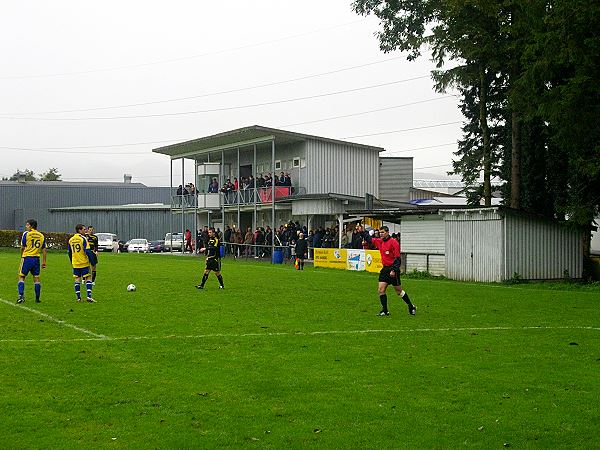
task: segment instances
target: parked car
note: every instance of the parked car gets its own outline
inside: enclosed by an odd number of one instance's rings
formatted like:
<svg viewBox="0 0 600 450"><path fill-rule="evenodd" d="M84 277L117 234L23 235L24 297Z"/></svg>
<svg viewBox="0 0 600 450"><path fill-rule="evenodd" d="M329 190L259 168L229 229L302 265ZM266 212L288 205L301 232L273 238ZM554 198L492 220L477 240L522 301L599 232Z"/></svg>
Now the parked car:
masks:
<svg viewBox="0 0 600 450"><path fill-rule="evenodd" d="M183 247L183 233L167 233L164 240L165 242L165 251L171 251L171 239L172 241L172 251L182 251Z"/></svg>
<svg viewBox="0 0 600 450"><path fill-rule="evenodd" d="M132 239L129 243L127 251L131 253L132 252L138 252L148 253L149 251L149 243L146 239L140 238L135 238L137 239Z"/></svg>
<svg viewBox="0 0 600 450"><path fill-rule="evenodd" d="M162 240L154 240L156 241L151 241L149 244L149 252L152 253L157 253L164 252L165 250L165 242Z"/></svg>
<svg viewBox="0 0 600 450"><path fill-rule="evenodd" d="M129 244L130 241L119 240L118 243L119 247L118 251L121 252L127 252L127 248Z"/></svg>
<svg viewBox="0 0 600 450"><path fill-rule="evenodd" d="M98 239L98 251L118 252L119 248L119 244L117 235L112 233L94 233Z"/></svg>

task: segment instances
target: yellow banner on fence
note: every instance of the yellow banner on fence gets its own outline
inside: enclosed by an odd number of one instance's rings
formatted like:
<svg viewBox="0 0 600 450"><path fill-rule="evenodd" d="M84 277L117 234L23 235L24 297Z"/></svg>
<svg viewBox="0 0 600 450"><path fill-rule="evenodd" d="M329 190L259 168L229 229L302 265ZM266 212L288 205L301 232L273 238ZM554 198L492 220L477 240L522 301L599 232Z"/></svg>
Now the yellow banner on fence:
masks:
<svg viewBox="0 0 600 450"><path fill-rule="evenodd" d="M379 272L382 267L380 252L376 250L348 249L320 248L314 248L314 267L321 267L360 271Z"/></svg>
<svg viewBox="0 0 600 450"><path fill-rule="evenodd" d="M381 260L381 255L379 250L366 250L365 263L365 270L371 272L380 272L383 266Z"/></svg>
<svg viewBox="0 0 600 450"><path fill-rule="evenodd" d="M322 267L342 269L346 269L346 257L347 259L346 249L324 248L314 248L314 267Z"/></svg>

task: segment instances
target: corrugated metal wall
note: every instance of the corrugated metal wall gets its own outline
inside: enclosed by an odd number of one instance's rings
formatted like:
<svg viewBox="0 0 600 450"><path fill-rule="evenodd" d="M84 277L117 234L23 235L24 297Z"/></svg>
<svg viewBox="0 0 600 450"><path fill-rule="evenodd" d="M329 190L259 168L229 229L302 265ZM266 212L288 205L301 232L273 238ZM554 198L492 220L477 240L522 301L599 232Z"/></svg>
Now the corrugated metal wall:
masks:
<svg viewBox="0 0 600 450"><path fill-rule="evenodd" d="M402 218L401 239L401 248L402 252L409 252L439 254L444 254L445 247L444 226L444 222L441 216L432 214L420 216L406 216Z"/></svg>
<svg viewBox="0 0 600 450"><path fill-rule="evenodd" d="M444 215L446 234L446 267L447 276L452 279L488 282L497 282L513 278L517 274L521 279L539 280L564 278L565 272L571 277L578 278L582 277L583 261L580 232L560 224L546 220L491 209L489 210L456 211Z"/></svg>
<svg viewBox="0 0 600 450"><path fill-rule="evenodd" d="M410 198L410 191L413 184L413 157L403 158L390 158L382 157L379 161L379 198L386 200L401 201L409 202Z"/></svg>
<svg viewBox="0 0 600 450"><path fill-rule="evenodd" d="M406 216L402 218L401 239L401 251L406 254L406 269L408 273L414 270L423 271L428 270L431 274L438 275L445 275L445 230L442 216L436 215L424 215L422 216Z"/></svg>
<svg viewBox="0 0 600 450"><path fill-rule="evenodd" d="M515 273L524 279L562 279L566 274L573 278L581 278L583 271L583 259L581 235L580 231L566 226L546 221L512 215L508 215L505 219L506 227L506 271L504 275L506 279L512 278Z"/></svg>
<svg viewBox="0 0 600 450"><path fill-rule="evenodd" d="M41 229L49 231L66 231L60 223L54 224L48 209L53 208L76 206L117 205L136 203L170 203L170 187L149 187L139 184L114 184L53 182L51 183L0 183L0 229L18 229L23 226L23 221L31 217L37 220ZM69 224L68 231L72 228Z"/></svg>
<svg viewBox="0 0 600 450"><path fill-rule="evenodd" d="M504 264L503 245L503 220L496 210L485 211L477 210L475 211L461 211L454 214L448 214L444 215L446 238L446 273L449 278L457 280L489 282L500 282L502 278Z"/></svg>
<svg viewBox="0 0 600 450"><path fill-rule="evenodd" d="M351 146L313 140L309 140L307 144L307 166L311 169L306 175L306 188L308 194L317 193L334 193L364 197L365 193L369 193L379 197L379 158L378 151Z"/></svg>
<svg viewBox="0 0 600 450"><path fill-rule="evenodd" d="M343 208L341 204L341 201L332 199L323 199L321 200L299 200L292 203L292 213L294 216L313 215L326 215L339 214L343 212Z"/></svg>
<svg viewBox="0 0 600 450"><path fill-rule="evenodd" d="M117 234L119 239L126 240L134 238L145 238L151 240L163 239L170 228L170 210L97 210L93 211L70 210L66 211L55 211L50 213L51 222L59 231L74 233L74 224L81 223L94 226L96 232L108 232ZM181 215L174 215L173 220L174 231L179 233L181 226ZM189 214L185 216L185 228L193 229L193 215ZM44 231L54 231L46 228L40 225L40 229Z"/></svg>

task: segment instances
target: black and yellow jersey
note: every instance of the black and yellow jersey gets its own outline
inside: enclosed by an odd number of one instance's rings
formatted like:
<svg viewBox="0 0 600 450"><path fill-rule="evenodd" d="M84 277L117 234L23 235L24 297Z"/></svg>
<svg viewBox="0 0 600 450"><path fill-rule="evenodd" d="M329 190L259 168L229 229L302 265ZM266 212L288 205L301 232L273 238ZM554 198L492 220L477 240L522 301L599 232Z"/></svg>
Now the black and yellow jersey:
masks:
<svg viewBox="0 0 600 450"><path fill-rule="evenodd" d="M206 252L207 259L220 259L220 255L219 242L218 238L214 237L210 237L207 242L206 247L205 254Z"/></svg>
<svg viewBox="0 0 600 450"><path fill-rule="evenodd" d="M91 251L96 252L98 251L98 237L94 234L88 234L90 235L86 235L87 240Z"/></svg>

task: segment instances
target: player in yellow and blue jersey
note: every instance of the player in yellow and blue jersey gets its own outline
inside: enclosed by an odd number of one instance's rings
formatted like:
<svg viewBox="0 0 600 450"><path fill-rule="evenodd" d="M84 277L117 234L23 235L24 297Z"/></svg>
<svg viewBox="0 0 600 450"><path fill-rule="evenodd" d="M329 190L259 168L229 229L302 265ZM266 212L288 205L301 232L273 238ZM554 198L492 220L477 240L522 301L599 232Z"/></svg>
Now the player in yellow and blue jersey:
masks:
<svg viewBox="0 0 600 450"><path fill-rule="evenodd" d="M21 241L21 261L19 270L18 293L18 298L17 303L23 303L25 300L24 289L25 291L25 279L29 272L32 274L34 281L35 298L36 303L40 303L41 286L40 281L40 253L42 256L42 268L46 268L46 244L44 235L37 230L37 221L34 219L28 219L25 225L26 230L23 234Z"/></svg>
<svg viewBox="0 0 600 450"><path fill-rule="evenodd" d="M75 228L77 233L69 239L68 255L73 268L73 275L75 280L74 285L77 301L81 303L81 279L85 281L87 293L87 301L91 303L97 302L92 297L92 283L90 269L90 260L93 254L90 248L87 240L84 234L87 228L82 224L77 224Z"/></svg>

